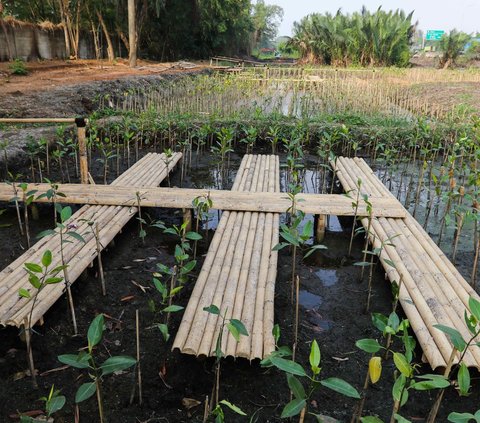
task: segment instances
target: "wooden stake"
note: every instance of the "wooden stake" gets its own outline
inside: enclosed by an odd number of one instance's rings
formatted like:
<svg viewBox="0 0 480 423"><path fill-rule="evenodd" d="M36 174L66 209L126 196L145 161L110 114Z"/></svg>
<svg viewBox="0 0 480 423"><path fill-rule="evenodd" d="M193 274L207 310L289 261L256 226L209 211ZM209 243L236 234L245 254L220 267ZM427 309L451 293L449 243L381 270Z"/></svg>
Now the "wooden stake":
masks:
<svg viewBox="0 0 480 423"><path fill-rule="evenodd" d="M326 228L326 215L322 214L323 215L315 215L314 226L315 224L315 231L314 229L316 243L320 243L323 242L325 236Z"/></svg>
<svg viewBox="0 0 480 423"><path fill-rule="evenodd" d="M82 118L74 120L77 125L78 144L79 150L80 172L80 178L82 184L88 184L89 180L88 175L89 175L88 162L87 150L86 145L86 120Z"/></svg>
<svg viewBox="0 0 480 423"><path fill-rule="evenodd" d="M137 369L138 379L139 399L139 403L141 406L143 401L142 396L142 378L141 371L140 350L140 340L139 319L139 311L137 308L136 313L136 336L137 358Z"/></svg>

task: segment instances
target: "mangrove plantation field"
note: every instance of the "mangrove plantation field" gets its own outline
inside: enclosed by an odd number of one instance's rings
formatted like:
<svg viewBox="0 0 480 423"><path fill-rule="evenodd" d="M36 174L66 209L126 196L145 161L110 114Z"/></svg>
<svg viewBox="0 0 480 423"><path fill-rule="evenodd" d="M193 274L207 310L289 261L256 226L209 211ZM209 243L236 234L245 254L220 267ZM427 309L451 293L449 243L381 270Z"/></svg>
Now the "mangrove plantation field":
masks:
<svg viewBox="0 0 480 423"><path fill-rule="evenodd" d="M264 67L246 69L230 74L211 71L171 78L152 78L125 90L125 84L92 98L84 136L74 125L41 123L48 137L30 124L3 123L0 133L1 195L9 190L15 194L0 201L0 329L0 421L109 422L424 422L479 422L480 390L478 368L466 364L480 352L480 304L478 298L480 238L480 123L477 97L480 72L468 70L398 69L341 69L317 67ZM280 191L289 204L279 216L274 306L274 351L260 360L226 356L223 336L240 341L251 334L247 323L232 317L222 304L210 304L203 312L219 321L211 357L189 355L172 348L194 288L208 264L223 217L235 212L217 210L212 199L216 191L234 189L245 155L277 155L280 163ZM424 330L441 334L447 347L445 365L432 369L422 348L423 333L415 333L403 307L416 302L414 284L439 282L438 270L418 265L425 257L405 249L397 233L379 241L372 229L378 222L375 193L361 194L368 181L351 177L355 189L347 190L339 166L345 158L362 158L382 184L426 232L453 265L472 295L454 306L465 309L461 330L436 324ZM79 184L86 159L90 188L103 184L132 185L135 193L127 204L111 206L105 231L119 232L110 240L80 202L65 203L67 184ZM161 180L161 187L177 188L179 199L183 189L200 189L202 193L191 202L190 209L142 206L144 188ZM302 213L301 193L343 197L350 209L343 216ZM416 272L406 272L409 265L390 260L394 249L417 260ZM61 293L58 300L40 313L52 285ZM10 312L19 301L28 312L19 324ZM18 275L27 281L13 290L4 287ZM425 299L425 310L438 317L433 297ZM44 247L51 236L60 240L55 250ZM449 315L450 297L437 300ZM8 131L28 134L21 139L4 136ZM116 221L122 213L131 217L118 227ZM222 268L217 279L226 279L230 268ZM83 272L73 271L78 262L85 264ZM39 183L47 184L47 192L39 192ZM29 262L18 259L31 252ZM406 286L412 299L405 300ZM427 349L442 350L434 343ZM398 281L386 278L398 273Z"/></svg>

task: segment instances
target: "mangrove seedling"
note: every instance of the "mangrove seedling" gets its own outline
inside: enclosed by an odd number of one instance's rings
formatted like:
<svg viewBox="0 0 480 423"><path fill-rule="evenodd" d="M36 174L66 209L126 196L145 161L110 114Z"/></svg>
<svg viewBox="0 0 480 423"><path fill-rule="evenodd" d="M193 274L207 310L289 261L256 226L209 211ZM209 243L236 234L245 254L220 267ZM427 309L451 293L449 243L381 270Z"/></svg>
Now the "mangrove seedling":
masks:
<svg viewBox="0 0 480 423"><path fill-rule="evenodd" d="M220 322L218 335L216 340L215 355L215 377L212 392L212 401L211 405L215 404L216 408L220 402L219 398L220 380L221 360L225 354L222 351L222 345L225 326L229 332L238 343L241 335L245 336L249 336L249 335L244 325L240 320L231 318L227 319L226 316L228 310L225 310L224 314L221 314L220 310L217 306L212 304L212 305L203 308L203 310L211 314L219 316Z"/></svg>
<svg viewBox="0 0 480 423"><path fill-rule="evenodd" d="M50 250L46 250L43 254L40 264L34 263L24 263L24 267L28 274L28 281L34 290L33 294L29 289L24 288L20 288L18 293L20 297L28 299L31 301L31 306L28 318L25 323L24 328L29 333L25 335L29 341L31 339L32 327L36 322L32 321L33 314L37 300L41 292L47 285L56 284L62 281L64 278L57 275L64 269L62 265L50 269L50 265L52 264L52 253ZM29 360L30 371L35 388L37 386L36 377L33 361L33 354L31 346L31 342L28 342L27 349Z"/></svg>
<svg viewBox="0 0 480 423"><path fill-rule="evenodd" d="M80 369L88 369L88 375L90 382L83 383L78 389L75 396L75 403L78 404L88 399L96 393L97 399L100 423L105 423L105 418L102 394L102 381L105 376L127 369L135 365L137 361L133 357L127 356L111 356L105 360L102 364L98 364L98 358L95 353L95 346L101 342L104 330L104 314L99 314L91 323L88 330L87 337L88 342L87 351L83 349L77 354L69 354L59 355L58 360L62 363Z"/></svg>
<svg viewBox="0 0 480 423"><path fill-rule="evenodd" d="M42 397L38 400L44 402L45 414L44 412L45 418L34 418L29 416L21 415L20 420L21 423L44 423L49 421L53 414L61 410L64 406L66 402L65 396L61 395L61 391L55 389L53 384L47 397Z"/></svg>
<svg viewBox="0 0 480 423"><path fill-rule="evenodd" d="M225 416L224 411L222 405L226 406L229 409L237 414L241 416L247 416L245 412L244 412L237 406L233 404L226 400L221 400L212 411L212 414L215 418L215 423L224 423L225 421Z"/></svg>
<svg viewBox="0 0 480 423"><path fill-rule="evenodd" d="M288 418L296 416L300 414L300 422L302 422L307 411L309 401L315 391L321 386L325 387L348 397L360 399L360 395L354 387L344 380L334 377L321 380L319 378L321 370L320 365L321 356L319 347L317 341L313 340L311 346L309 361L311 371L311 375L308 375L304 368L298 363L281 357L275 354L269 356L260 363L264 367L269 367L273 366L286 373L288 386L293 394L294 399L289 402L282 410L281 418ZM299 377L308 380L308 387L306 390ZM319 419L320 417L313 413L309 413Z"/></svg>

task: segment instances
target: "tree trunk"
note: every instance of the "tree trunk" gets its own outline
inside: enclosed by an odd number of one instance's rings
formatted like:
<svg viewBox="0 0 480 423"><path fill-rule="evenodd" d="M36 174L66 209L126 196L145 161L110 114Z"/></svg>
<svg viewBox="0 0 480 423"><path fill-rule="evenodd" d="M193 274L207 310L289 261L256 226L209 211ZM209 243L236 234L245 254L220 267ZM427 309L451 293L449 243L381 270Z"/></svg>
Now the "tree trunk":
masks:
<svg viewBox="0 0 480 423"><path fill-rule="evenodd" d="M105 23L101 14L97 8L96 12L103 31L105 38L107 42L107 53L108 59L111 63L114 59L114 53L112 41Z"/></svg>
<svg viewBox="0 0 480 423"><path fill-rule="evenodd" d="M130 48L129 41L125 34L124 33L120 28L117 28L117 33L120 39L124 45L126 49L128 54L129 54Z"/></svg>
<svg viewBox="0 0 480 423"><path fill-rule="evenodd" d="M135 15L135 0L128 0L128 13L129 35L129 46L130 44L129 53L129 63L130 67L137 67L137 43Z"/></svg>
<svg viewBox="0 0 480 423"><path fill-rule="evenodd" d="M67 21L66 19L64 5L63 0L58 0L59 8L60 9L61 23L63 27L64 33L65 42L66 54L67 60L72 54L70 40L68 27L67 26Z"/></svg>

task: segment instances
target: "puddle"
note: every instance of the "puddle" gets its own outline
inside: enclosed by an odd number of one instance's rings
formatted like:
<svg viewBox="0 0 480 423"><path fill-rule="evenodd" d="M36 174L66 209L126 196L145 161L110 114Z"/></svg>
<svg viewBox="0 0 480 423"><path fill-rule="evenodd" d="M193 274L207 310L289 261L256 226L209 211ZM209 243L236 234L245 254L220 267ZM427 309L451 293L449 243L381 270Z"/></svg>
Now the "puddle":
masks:
<svg viewBox="0 0 480 423"><path fill-rule="evenodd" d="M300 290L299 293L299 303L304 307L307 309L312 309L317 307L320 306L323 301L322 297L318 295L313 294L305 290Z"/></svg>
<svg viewBox="0 0 480 423"><path fill-rule="evenodd" d="M314 273L319 278L322 283L322 285L326 287L330 287L334 285L338 282L338 278L337 271L336 269L320 269Z"/></svg>
<svg viewBox="0 0 480 423"><path fill-rule="evenodd" d="M343 232L343 229L337 216L333 215L329 215L331 216L328 216L328 224L326 229L330 232Z"/></svg>

